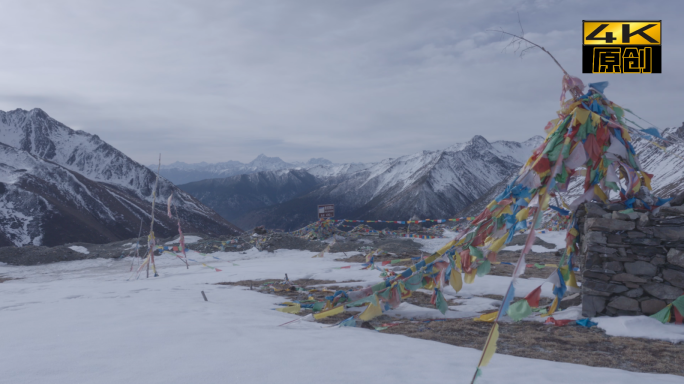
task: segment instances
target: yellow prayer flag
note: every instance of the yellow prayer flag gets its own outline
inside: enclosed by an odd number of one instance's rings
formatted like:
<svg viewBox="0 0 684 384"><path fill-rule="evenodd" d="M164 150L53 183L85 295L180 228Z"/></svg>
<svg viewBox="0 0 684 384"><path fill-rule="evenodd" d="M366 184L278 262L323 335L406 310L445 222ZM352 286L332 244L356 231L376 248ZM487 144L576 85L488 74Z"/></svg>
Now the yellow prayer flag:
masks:
<svg viewBox="0 0 684 384"><path fill-rule="evenodd" d="M591 112L588 110L580 108L576 108L578 109L575 109L575 117L580 124L584 124L589 116Z"/></svg>
<svg viewBox="0 0 684 384"><path fill-rule="evenodd" d="M462 288L463 281L462 278L461 273L457 270L452 270L450 277L449 282L452 288L457 292L459 292Z"/></svg>
<svg viewBox="0 0 684 384"><path fill-rule="evenodd" d="M641 171L640 172L643 178L645 186L650 190L652 190L651 185L651 179L645 172Z"/></svg>
<svg viewBox="0 0 684 384"><path fill-rule="evenodd" d="M315 319L320 319L335 315L340 314L344 312L344 305L341 305L336 307L329 310L320 312L313 315Z"/></svg>
<svg viewBox="0 0 684 384"><path fill-rule="evenodd" d="M593 127L594 126L598 125L600 123L601 119L600 115L597 114L592 112L591 115L591 119Z"/></svg>
<svg viewBox="0 0 684 384"><path fill-rule="evenodd" d="M300 304L296 303L283 303L289 305L286 307L278 308L275 310L282 312L294 314L296 314L300 312L301 308Z"/></svg>
<svg viewBox="0 0 684 384"><path fill-rule="evenodd" d="M474 321L487 322L494 322L494 321L498 316L499 311L494 311L496 312L487 313L473 319Z"/></svg>
<svg viewBox="0 0 684 384"><path fill-rule="evenodd" d="M569 277L566 283L567 286L575 288L579 288L578 284L577 286L576 277L574 271L570 270L569 273Z"/></svg>
<svg viewBox="0 0 684 384"><path fill-rule="evenodd" d="M464 282L467 284L472 284L474 281L477 271L476 269L475 269L470 272L465 273L464 276Z"/></svg>
<svg viewBox="0 0 684 384"><path fill-rule="evenodd" d="M359 319L363 321L369 321L374 318L379 316L382 315L382 309L380 305L376 305L372 303L370 303L366 309L359 315Z"/></svg>
<svg viewBox="0 0 684 384"><path fill-rule="evenodd" d="M553 302L551 306L546 314L541 315L541 317L547 317L553 315L553 314L557 308L558 304L558 297L556 297Z"/></svg>
<svg viewBox="0 0 684 384"><path fill-rule="evenodd" d="M502 248L504 247L507 236L502 236L502 237L493 242L489 249L492 252L497 252Z"/></svg>
<svg viewBox="0 0 684 384"><path fill-rule="evenodd" d="M490 361L496 351L499 334L498 327L498 323L494 323L483 352L480 363L478 368L486 366Z"/></svg>
<svg viewBox="0 0 684 384"><path fill-rule="evenodd" d="M597 183L595 186L594 184L594 193L605 203L609 202L608 201L608 197L604 192L599 186Z"/></svg>
<svg viewBox="0 0 684 384"><path fill-rule="evenodd" d="M527 219L529 215L529 209L527 208L525 208L521 210L516 214L516 220L519 222L523 221Z"/></svg>

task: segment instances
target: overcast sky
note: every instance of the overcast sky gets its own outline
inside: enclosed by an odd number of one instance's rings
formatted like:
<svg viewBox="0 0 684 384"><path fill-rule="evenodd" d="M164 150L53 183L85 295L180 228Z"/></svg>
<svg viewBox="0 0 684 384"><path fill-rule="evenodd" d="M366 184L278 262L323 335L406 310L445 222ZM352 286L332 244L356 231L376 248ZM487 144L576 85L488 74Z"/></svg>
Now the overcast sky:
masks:
<svg viewBox="0 0 684 384"><path fill-rule="evenodd" d="M312 157L324 157L336 162L375 161L428 149L440 149L480 134L491 140L523 140L540 133L558 108L562 73L542 51L530 51L521 59L511 49L501 52L507 42L488 28L519 32L518 12L527 37L550 50L568 71L586 82L610 80L607 96L662 128L683 124L682 95L684 88L684 4L680 1L535 1L375 0L113 1L21 1L2 1L0 31L0 110L40 108L70 127L96 134L144 165L156 162L157 153L162 151L163 163L237 160L247 162L261 153L288 161L305 161ZM583 19L663 20L663 75L581 75L581 23Z"/></svg>

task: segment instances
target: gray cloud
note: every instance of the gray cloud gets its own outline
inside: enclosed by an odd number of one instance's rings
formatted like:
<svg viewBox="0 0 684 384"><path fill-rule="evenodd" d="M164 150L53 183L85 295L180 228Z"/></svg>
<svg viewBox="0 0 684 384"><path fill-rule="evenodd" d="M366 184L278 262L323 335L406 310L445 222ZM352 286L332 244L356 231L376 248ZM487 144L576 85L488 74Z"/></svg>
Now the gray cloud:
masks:
<svg viewBox="0 0 684 384"><path fill-rule="evenodd" d="M71 1L24 1L3 5L0 47L3 57L0 69L0 110L39 107L67 125L96 134L142 163L153 163L160 151L166 163L234 160L249 161L262 152L291 162L321 156L336 161L372 161L428 149L442 148L480 134L490 139L522 140L539 133L558 108L561 72L542 51L531 51L521 59L511 49L501 52L508 42L487 29L518 31L518 11L528 37L551 50L568 71L587 82L609 80L608 97L662 127L679 125L684 119L678 108L684 77L679 73L684 54L683 5L678 2L659 2L657 7L642 1L430 1L237 1L166 1L139 2ZM663 19L663 75L581 75L581 20L586 19L621 19Z"/></svg>

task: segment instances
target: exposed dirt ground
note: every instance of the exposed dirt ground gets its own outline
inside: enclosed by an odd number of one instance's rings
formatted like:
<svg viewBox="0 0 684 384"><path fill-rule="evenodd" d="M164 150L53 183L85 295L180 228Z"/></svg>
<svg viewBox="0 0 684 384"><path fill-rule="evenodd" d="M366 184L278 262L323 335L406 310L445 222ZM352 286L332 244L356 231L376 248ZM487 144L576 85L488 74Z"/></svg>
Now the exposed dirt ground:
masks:
<svg viewBox="0 0 684 384"><path fill-rule="evenodd" d="M590 366L616 368L631 371L670 374L684 376L684 344L656 340L608 336L605 332L595 327L589 329L575 325L557 326L528 321L516 323L501 323L497 353L529 358L579 364ZM411 322L406 319L382 315L369 323L363 323L362 328L388 327L380 332L440 342L463 347L482 349L492 325L491 323L476 322L469 318L427 322ZM239 286L282 297L286 300L302 300L311 296L319 302L337 290L348 290L354 288L336 286L334 281L307 279L293 280L288 284L282 279L268 279L218 283L222 285ZM415 292L405 301L414 305L433 308L430 295L422 292ZM350 317L349 312L319 320L322 324L335 324ZM501 296L487 295L483 297L501 300ZM305 308L299 314L305 316L312 312ZM308 291L299 291L292 287L302 287ZM550 304L550 300L542 299L542 304ZM451 306L458 305L450 301Z"/></svg>
<svg viewBox="0 0 684 384"><path fill-rule="evenodd" d="M590 366L615 368L638 372L664 373L684 376L684 343L675 344L664 341L646 339L608 336L605 332L597 328L587 328L571 325L560 327L534 322L525 321L517 323L501 323L497 353L529 358L579 364ZM492 325L491 323L476 322L471 319L449 319L427 323L403 323L386 329L382 332L435 341L463 347L482 349Z"/></svg>

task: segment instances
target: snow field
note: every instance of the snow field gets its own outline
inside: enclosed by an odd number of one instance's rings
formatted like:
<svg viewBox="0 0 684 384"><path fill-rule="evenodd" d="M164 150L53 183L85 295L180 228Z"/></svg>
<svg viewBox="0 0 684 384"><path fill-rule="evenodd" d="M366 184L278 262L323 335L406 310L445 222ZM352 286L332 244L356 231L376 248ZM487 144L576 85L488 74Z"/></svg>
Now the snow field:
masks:
<svg viewBox="0 0 684 384"><path fill-rule="evenodd" d="M327 327L316 323L298 322L282 327L277 326L298 317L272 310L284 299L238 287L214 285L219 282L252 279L282 278L286 272L291 279L308 278L339 281L360 280L368 284L379 281L378 270L361 270L359 264L335 262L333 255L312 259L314 252L296 251L260 252L252 249L246 253L216 253L205 256L192 252L189 257L224 270L218 273L193 262L189 270L178 260L168 256L157 257L160 277L127 281L131 260L86 260L28 267L0 265L0 274L21 279L0 283L4 299L0 305L0 370L5 383L216 383L236 382L255 383L346 383L355 379L376 383L437 382L469 383L481 351L358 328ZM540 383L552 380L556 383L593 382L633 384L647 382L682 383L684 378L668 375L646 374L515 357L496 354L477 383ZM468 303L472 312L497 305L495 300L480 298L476 294L503 294L508 281L505 277L487 276L465 286L458 299ZM409 316L431 310L431 318L442 317L437 310L404 305L395 310ZM531 280L518 289L533 289L540 283ZM462 309L446 312L454 317L466 314ZM210 301L203 301L200 291L204 291ZM336 269L349 264L351 269Z"/></svg>

